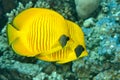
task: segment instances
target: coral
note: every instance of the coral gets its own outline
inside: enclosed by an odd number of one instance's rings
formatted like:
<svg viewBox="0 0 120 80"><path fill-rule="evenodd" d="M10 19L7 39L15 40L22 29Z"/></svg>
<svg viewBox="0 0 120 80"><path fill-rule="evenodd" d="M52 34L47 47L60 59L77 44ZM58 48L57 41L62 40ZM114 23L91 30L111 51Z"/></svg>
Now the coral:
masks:
<svg viewBox="0 0 120 80"><path fill-rule="evenodd" d="M62 76L61 75L56 73L57 72L52 72L52 74L50 76L44 73L41 73L37 75L37 76L32 79L34 80L46 80L44 79L51 80L64 80Z"/></svg>
<svg viewBox="0 0 120 80"><path fill-rule="evenodd" d="M1 53L5 51L8 47L7 43L7 39L2 36L0 36L0 45L1 43L0 48L0 56L1 54Z"/></svg>
<svg viewBox="0 0 120 80"><path fill-rule="evenodd" d="M89 18L85 20L83 24L84 27L89 27L93 25L95 25L94 18Z"/></svg>
<svg viewBox="0 0 120 80"><path fill-rule="evenodd" d="M119 80L120 76L120 71L113 70L111 69L112 70L107 70L103 72L101 72L92 80L99 80L97 79L106 80ZM112 74L114 75L111 75Z"/></svg>
<svg viewBox="0 0 120 80"><path fill-rule="evenodd" d="M2 73L0 72L0 78L1 80L5 79L12 80L12 79L17 80L23 80L21 79L28 80L78 80L119 80L120 78L120 8L119 1L113 0L102 0L101 5L100 3L101 9L99 12L96 17L91 17L82 22L81 18L80 20L75 13L75 6L73 0L39 0L35 3L31 2L31 1L25 5L21 4L23 3L18 3L18 6L9 13L7 13L8 21L6 24L12 22L13 18L19 13L23 10L24 10L31 7L41 7L53 9L61 14L66 18L70 20L72 20L82 27L83 32L84 30L85 39L87 50L89 54L88 56L77 60L67 64L61 65L60 65L53 63L46 62L32 58L23 57L18 55L14 53L7 43L6 30L5 32L6 26L4 27L0 33L0 70ZM15 75L14 77L12 76Z"/></svg>
<svg viewBox="0 0 120 80"><path fill-rule="evenodd" d="M82 18L86 18L90 16L91 14L92 13L97 9L100 3L100 0L88 0L90 1L86 0L75 0L76 7L76 11L77 11L79 17Z"/></svg>

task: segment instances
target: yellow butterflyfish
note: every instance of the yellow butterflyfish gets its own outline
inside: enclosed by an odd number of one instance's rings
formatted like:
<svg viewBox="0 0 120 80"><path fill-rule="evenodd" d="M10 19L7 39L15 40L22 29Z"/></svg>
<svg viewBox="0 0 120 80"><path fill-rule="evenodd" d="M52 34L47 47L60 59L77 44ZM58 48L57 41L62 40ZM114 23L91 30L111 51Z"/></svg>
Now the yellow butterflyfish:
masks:
<svg viewBox="0 0 120 80"><path fill-rule="evenodd" d="M54 11L48 9L40 8L31 8L24 11L19 14L14 18L13 22L7 25L7 33L9 45L11 45L14 51L19 54L23 56L32 57L36 57L39 59L46 61L55 62L61 64L76 60L80 58L88 55L85 45L84 38L84 33L83 33L81 28L76 24L68 20L66 20L58 13Z"/></svg>
<svg viewBox="0 0 120 80"><path fill-rule="evenodd" d="M76 60L80 58L88 55L87 51L85 47L84 39L84 35L81 28L77 25L74 23L70 21L66 20L67 24L67 25L69 29L68 29L70 33L70 36L69 37L73 40L73 44L58 51L51 54L46 55L42 56L44 55L37 55L36 57L39 59L46 61L56 62L60 64L66 63L71 61Z"/></svg>
<svg viewBox="0 0 120 80"><path fill-rule="evenodd" d="M8 24L7 27L7 32L8 40L9 44L16 53L20 55L29 57L33 57L39 54L44 55L50 54L62 49L63 48L65 47L69 40L69 33L66 21L60 14L52 10L41 8L31 8L23 11L14 18L13 22Z"/></svg>

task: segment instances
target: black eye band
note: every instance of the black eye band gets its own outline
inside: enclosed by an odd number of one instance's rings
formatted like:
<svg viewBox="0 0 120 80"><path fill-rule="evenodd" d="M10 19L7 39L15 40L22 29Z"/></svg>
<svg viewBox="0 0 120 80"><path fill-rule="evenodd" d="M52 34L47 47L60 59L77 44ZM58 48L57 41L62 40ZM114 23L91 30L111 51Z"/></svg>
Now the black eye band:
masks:
<svg viewBox="0 0 120 80"><path fill-rule="evenodd" d="M76 56L79 57L84 50L84 49L82 45L78 45L75 49Z"/></svg>
<svg viewBox="0 0 120 80"><path fill-rule="evenodd" d="M62 35L59 40L60 43L63 48L67 43L67 42L69 39L70 38L65 35Z"/></svg>

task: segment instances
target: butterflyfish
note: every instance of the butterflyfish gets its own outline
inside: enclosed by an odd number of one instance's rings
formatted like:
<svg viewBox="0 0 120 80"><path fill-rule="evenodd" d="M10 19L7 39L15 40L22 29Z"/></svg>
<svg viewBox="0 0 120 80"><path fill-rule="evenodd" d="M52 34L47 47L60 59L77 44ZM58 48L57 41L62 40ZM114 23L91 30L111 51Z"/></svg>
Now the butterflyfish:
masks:
<svg viewBox="0 0 120 80"><path fill-rule="evenodd" d="M49 9L39 8L29 8L31 9L27 9L18 14L13 20L13 22L8 24L7 27L6 31L7 29L8 42L9 44L16 53L20 55L29 57L33 57L39 54L44 55L53 53L60 50L66 46L69 41L69 33L66 21L60 14L54 11Z"/></svg>
<svg viewBox="0 0 120 80"><path fill-rule="evenodd" d="M84 33L83 33L81 28L76 24L70 21L65 19L58 13L52 10L41 8L31 8L23 11L14 18L13 22L8 24L7 27L7 32L8 40L9 44L15 52L23 56L31 57L35 57L41 60L52 62L56 62L57 63L62 64L76 60L80 58L88 55L85 45L84 38Z"/></svg>
<svg viewBox="0 0 120 80"><path fill-rule="evenodd" d="M81 28L76 24L70 21L66 20L69 32L70 32L70 34L69 38L70 38L75 42L73 44L60 50L55 52L51 54L46 55L42 56L44 55L40 55L36 56L37 58L42 60L47 61L55 62L61 64L62 64L76 60L80 58L88 55L87 51L85 47L84 37L84 33L83 33Z"/></svg>

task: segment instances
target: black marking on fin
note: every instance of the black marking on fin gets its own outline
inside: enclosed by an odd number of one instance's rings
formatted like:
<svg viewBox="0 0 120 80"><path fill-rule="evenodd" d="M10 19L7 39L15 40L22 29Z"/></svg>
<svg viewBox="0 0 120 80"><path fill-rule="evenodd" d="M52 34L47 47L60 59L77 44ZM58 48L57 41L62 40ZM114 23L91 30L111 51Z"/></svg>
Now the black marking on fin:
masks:
<svg viewBox="0 0 120 80"><path fill-rule="evenodd" d="M12 24L14 23L8 23L17 30L19 31L19 29Z"/></svg>
<svg viewBox="0 0 120 80"><path fill-rule="evenodd" d="M82 45L78 45L75 49L76 56L79 57L84 50L84 47Z"/></svg>
<svg viewBox="0 0 120 80"><path fill-rule="evenodd" d="M64 47L69 39L70 38L65 35L62 35L59 40L60 43L62 47Z"/></svg>

